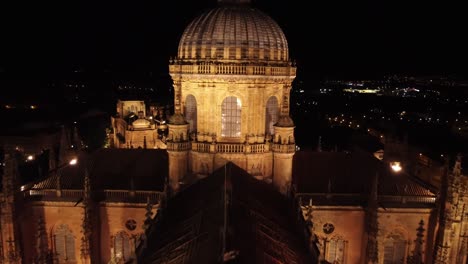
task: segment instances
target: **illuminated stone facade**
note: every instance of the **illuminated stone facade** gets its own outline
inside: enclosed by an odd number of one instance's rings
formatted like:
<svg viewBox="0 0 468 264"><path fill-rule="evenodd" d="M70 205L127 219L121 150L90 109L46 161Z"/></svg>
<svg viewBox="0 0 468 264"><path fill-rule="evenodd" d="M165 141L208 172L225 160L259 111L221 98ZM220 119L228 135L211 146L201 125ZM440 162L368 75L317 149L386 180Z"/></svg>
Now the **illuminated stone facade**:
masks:
<svg viewBox="0 0 468 264"><path fill-rule="evenodd" d="M62 164L51 170L49 177L32 185L28 184L21 185L20 176L16 170L17 160L10 154L5 155L5 166L3 172L0 211L1 215L0 230L0 263L125 263L135 258L135 249L141 241L148 218L154 217L165 195L163 179L167 177L167 158L164 150L136 150L103 149L91 155L75 153L67 153L78 155L78 164L74 166ZM136 167L132 160L135 155L143 162ZM7 149L7 153L15 153L14 151Z"/></svg>
<svg viewBox="0 0 468 264"><path fill-rule="evenodd" d="M166 147L165 140L162 135L158 134L158 130L165 129L165 121L161 120L157 120L158 116L152 111L150 115L146 115L146 106L144 101L125 101L119 100L117 103L117 114L113 117L111 117L112 133L109 137L111 147L120 148L134 148L165 149Z"/></svg>
<svg viewBox="0 0 468 264"><path fill-rule="evenodd" d="M291 183L292 159L295 151L294 124L289 116L289 100L292 81L296 74L296 67L289 61L287 41L280 27L269 17L260 11L242 3L237 5L230 3L221 3L219 7L209 11L196 18L186 29L180 41L178 56L170 63L170 73L174 81L175 99L175 117L169 121L168 149L170 158L171 180L173 188L177 189L180 181L190 182L197 178L206 176L230 160L260 180L273 183L285 194ZM183 131L175 133L171 132L171 128Z"/></svg>
<svg viewBox="0 0 468 264"><path fill-rule="evenodd" d="M175 113L168 121L167 143L156 133L161 123L156 124L146 113L146 107L143 101L118 101L117 116L112 119L113 132L111 136L115 149L98 151L93 164L88 164L90 169L77 172L63 163L74 154L67 151L71 143L62 137L60 157L53 160L49 177L31 186L19 184L13 156L6 156L4 172L2 179L0 237L0 263L122 263L134 258L134 251L155 213L164 207L165 198L198 179L206 177L229 161L234 163L257 179L273 185L277 190L293 199L301 205L304 218L310 224L311 244L317 244L321 253L320 259L333 263L466 263L468 247L468 219L465 206L468 201L467 178L461 171L461 161L457 160L453 170L442 176L439 196L419 183L372 182L372 178L360 179L361 171L352 174L347 171L335 173L337 169L351 165L344 162L324 163L325 169L317 170L300 168L301 164L322 163L317 157L328 155L324 151L309 159L297 160L301 152L296 152L293 122L289 115L291 83L296 74L296 68L289 58L286 38L278 25L264 13L250 7L247 0L223 0L218 7L203 14L189 25L182 36L177 57L171 60L169 70L174 82L175 102ZM308 178L312 183L307 187L322 186L316 189L300 192L300 180ZM365 186L372 185L372 188L350 193L351 185ZM388 186L395 192L378 192ZM134 113L138 118L129 122L128 117ZM360 167L371 171L369 162ZM332 177L334 173L342 176L339 181ZM166 152L153 148L168 148ZM348 153L337 153L348 158ZM146 177L136 177L143 172Z"/></svg>

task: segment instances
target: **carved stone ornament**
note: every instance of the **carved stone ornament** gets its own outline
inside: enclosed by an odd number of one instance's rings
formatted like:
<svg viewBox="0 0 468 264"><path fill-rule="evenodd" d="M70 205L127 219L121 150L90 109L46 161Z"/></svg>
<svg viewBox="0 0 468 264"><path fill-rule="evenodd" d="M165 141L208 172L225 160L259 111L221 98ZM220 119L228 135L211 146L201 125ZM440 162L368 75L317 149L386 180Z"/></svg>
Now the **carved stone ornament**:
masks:
<svg viewBox="0 0 468 264"><path fill-rule="evenodd" d="M335 228L333 224L329 223L325 223L323 226L323 231L325 234L329 234L333 233L333 232Z"/></svg>
<svg viewBox="0 0 468 264"><path fill-rule="evenodd" d="M137 224L135 220L134 219L130 219L126 221L125 225L128 230L132 231L136 229Z"/></svg>

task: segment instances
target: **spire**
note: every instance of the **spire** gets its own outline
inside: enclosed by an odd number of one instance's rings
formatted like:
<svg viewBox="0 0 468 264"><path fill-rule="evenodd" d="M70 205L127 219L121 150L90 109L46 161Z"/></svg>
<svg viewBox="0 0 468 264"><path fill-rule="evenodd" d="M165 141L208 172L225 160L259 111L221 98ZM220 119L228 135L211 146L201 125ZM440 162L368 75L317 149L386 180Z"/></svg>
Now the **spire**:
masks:
<svg viewBox="0 0 468 264"><path fill-rule="evenodd" d="M424 240L423 240L425 228L424 230L424 222L422 219L419 223L419 227L417 229L416 240L414 240L415 244L414 246L414 250L412 256L409 257L407 263L410 264L421 264L422 262L423 250L423 246Z"/></svg>
<svg viewBox="0 0 468 264"><path fill-rule="evenodd" d="M326 197L327 199L331 199L332 197L332 183L331 178L328 179L327 192Z"/></svg>
<svg viewBox="0 0 468 264"><path fill-rule="evenodd" d="M48 241L48 237L43 217L39 217L36 236L36 262L34 263L50 263L51 259L51 255L49 250Z"/></svg>
<svg viewBox="0 0 468 264"><path fill-rule="evenodd" d="M18 175L18 170L16 158L15 158L13 153L6 153L4 157L5 166L4 170L4 174L2 178L3 193L5 197L12 196L14 195L15 191L15 181Z"/></svg>
<svg viewBox="0 0 468 264"><path fill-rule="evenodd" d="M458 256L458 263L462 263L464 258L466 258L468 255L468 241L466 233L463 233L462 238L462 240Z"/></svg>
<svg viewBox="0 0 468 264"><path fill-rule="evenodd" d="M15 182L18 174L16 158L13 156L14 151L5 147L5 155L4 159L5 165L3 177L2 181L3 193L0 193L2 201L0 204L0 211L2 214L0 218L0 237L2 238L0 248L3 252L0 253L3 256L5 263L10 263L14 264L18 263L22 263L19 236L18 220L16 216L15 208L17 204L15 199L17 191Z"/></svg>
<svg viewBox="0 0 468 264"><path fill-rule="evenodd" d="M461 174L462 168L461 166L462 156L463 155L459 154L458 153L457 158L454 165L453 170L452 172L454 176L460 176Z"/></svg>
<svg viewBox="0 0 468 264"><path fill-rule="evenodd" d="M60 166L60 164L64 164L66 162L68 154L69 154L70 146L70 139L69 135L68 130L65 126L62 126L61 133L60 143L58 157L58 164L55 165Z"/></svg>
<svg viewBox="0 0 468 264"><path fill-rule="evenodd" d="M433 263L438 264L446 264L448 260L448 249L450 248L446 242L445 245L442 246L442 245L437 246L435 262Z"/></svg>
<svg viewBox="0 0 468 264"><path fill-rule="evenodd" d="M312 198L309 199L309 203L306 207L305 205L305 220L308 227L313 228L313 203Z"/></svg>
<svg viewBox="0 0 468 264"><path fill-rule="evenodd" d="M320 135L318 138L317 152L322 152L322 138Z"/></svg>
<svg viewBox="0 0 468 264"><path fill-rule="evenodd" d="M366 251L366 263L378 263L378 243L377 239L378 235L378 181L379 176L377 172L373 179L372 186L370 193L369 198L366 214L367 231L368 239Z"/></svg>
<svg viewBox="0 0 468 264"><path fill-rule="evenodd" d="M457 212L459 209L459 193L461 170L461 157L459 154L458 156L452 172L449 171L448 166L448 159L446 159L446 170L443 176L440 191L440 198L438 202L439 226L436 235L435 245L436 247L434 260L436 264L440 264L445 263L454 257L451 249L454 239L455 229L458 224L453 222L457 222Z"/></svg>
<svg viewBox="0 0 468 264"><path fill-rule="evenodd" d="M54 170L57 166L57 153L54 146L49 151L49 170Z"/></svg>
<svg viewBox="0 0 468 264"><path fill-rule="evenodd" d="M83 215L82 224L81 255L83 263L91 263L91 259L92 253L91 255L92 241L92 217L93 213L92 211L91 188L91 182L89 170L87 164L84 165L85 169L84 181L83 192L83 204L84 210Z"/></svg>
<svg viewBox="0 0 468 264"><path fill-rule="evenodd" d="M79 135L78 128L76 124L73 127L73 140L72 138L73 145L73 149L77 149L78 150L82 148L82 141L80 136Z"/></svg>
<svg viewBox="0 0 468 264"><path fill-rule="evenodd" d="M145 231L146 232L151 224L152 218L153 213L152 212L153 205L150 200L150 199L148 195L147 200L145 218L144 225L143 223L143 228Z"/></svg>

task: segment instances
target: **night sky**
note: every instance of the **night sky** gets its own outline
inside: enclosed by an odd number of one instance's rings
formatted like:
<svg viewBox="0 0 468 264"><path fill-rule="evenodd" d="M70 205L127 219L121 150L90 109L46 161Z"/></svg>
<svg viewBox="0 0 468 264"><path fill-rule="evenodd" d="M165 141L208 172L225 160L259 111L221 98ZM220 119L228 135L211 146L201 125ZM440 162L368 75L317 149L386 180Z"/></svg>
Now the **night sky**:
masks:
<svg viewBox="0 0 468 264"><path fill-rule="evenodd" d="M289 42L291 57L296 60L299 68L299 75L320 78L371 78L393 73L426 75L431 74L456 74L465 77L467 68L467 41L463 40L467 33L466 11L461 5L443 1L438 2L411 0L406 1L384 0L354 1L315 1L293 0L284 1L256 0L252 4L274 18L284 30ZM29 78L40 76L59 76L64 72L80 69L99 72L105 69L115 72L136 72L140 71L167 72L168 57L176 54L178 41L186 25L197 15L208 8L216 6L216 0L153 0L149 1L36 1L32 3L22 2L8 5L2 4L0 19L1 42L0 47L0 69L3 75L16 74Z"/></svg>

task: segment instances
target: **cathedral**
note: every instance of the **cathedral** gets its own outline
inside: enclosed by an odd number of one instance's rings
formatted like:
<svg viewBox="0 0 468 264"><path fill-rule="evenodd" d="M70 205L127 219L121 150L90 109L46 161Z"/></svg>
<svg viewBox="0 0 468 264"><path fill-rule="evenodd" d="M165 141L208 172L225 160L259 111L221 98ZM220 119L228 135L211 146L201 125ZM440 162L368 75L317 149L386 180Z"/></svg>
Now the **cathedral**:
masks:
<svg viewBox="0 0 468 264"><path fill-rule="evenodd" d="M468 201L468 180L461 167L461 157L445 164L439 186L434 186L398 169L400 162L384 157L380 160L365 152L314 152L297 150L294 136L295 125L290 115L290 98L291 84L296 75L296 66L290 60L287 40L279 25L265 13L252 7L250 0L218 0L218 6L201 14L187 26L180 39L177 56L170 60L169 71L174 85L174 113L166 119L157 111L149 111L144 101L118 101L110 135L111 148L104 148L90 153L76 149L77 143L63 131L57 148L50 151L48 171L35 181L25 180L18 169L19 165L35 158L13 145L4 142L4 161L1 184L0 263L315 263L451 263L467 263L468 249L468 216L464 206Z"/></svg>

